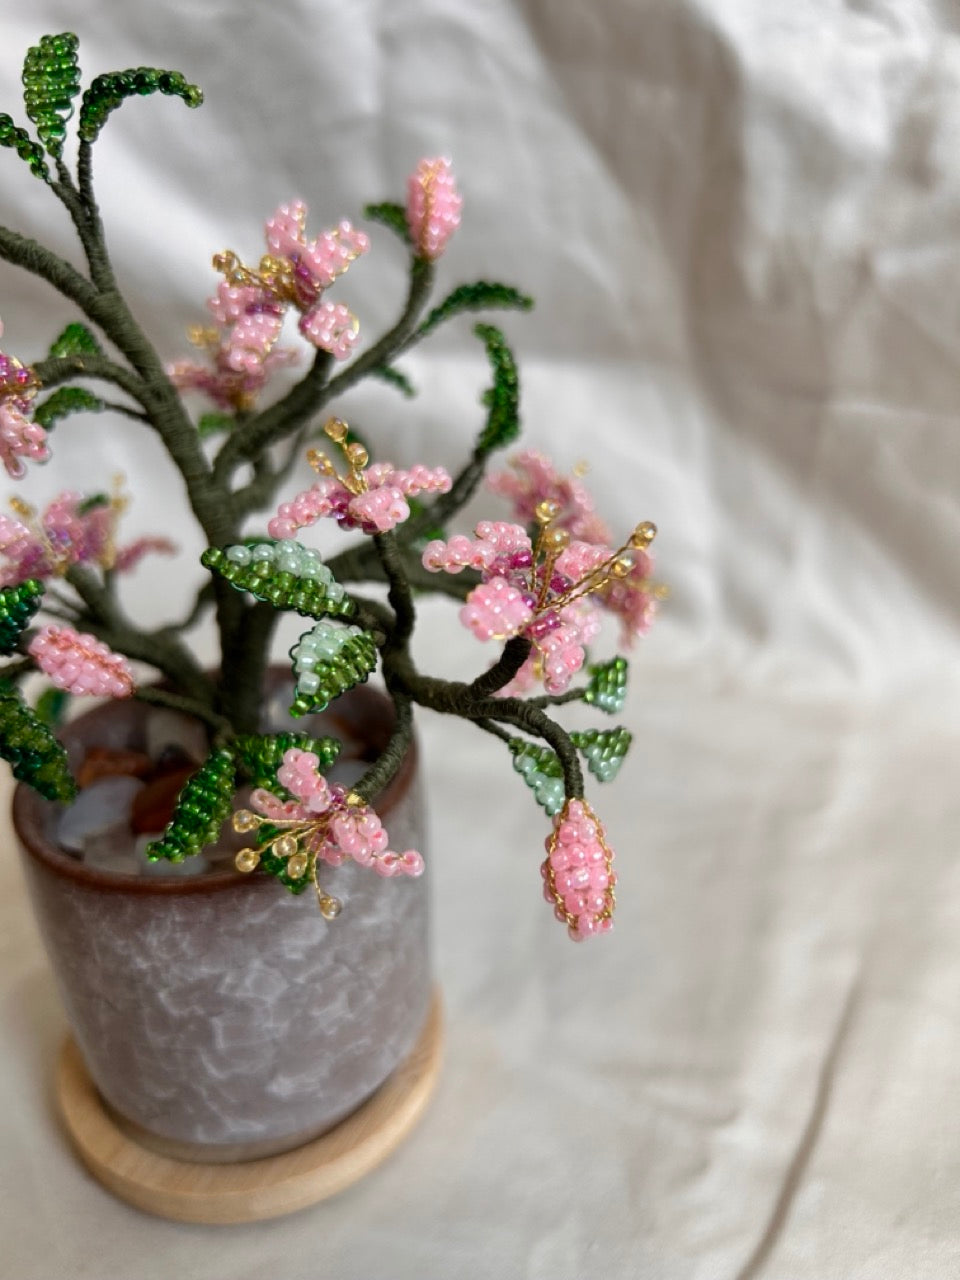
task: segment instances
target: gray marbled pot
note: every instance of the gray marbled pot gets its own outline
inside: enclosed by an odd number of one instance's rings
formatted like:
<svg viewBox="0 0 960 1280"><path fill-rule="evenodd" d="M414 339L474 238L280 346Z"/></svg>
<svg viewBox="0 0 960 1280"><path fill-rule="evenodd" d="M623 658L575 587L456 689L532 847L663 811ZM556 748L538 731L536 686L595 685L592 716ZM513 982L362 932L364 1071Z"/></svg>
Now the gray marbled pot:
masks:
<svg viewBox="0 0 960 1280"><path fill-rule="evenodd" d="M21 786L12 805L29 887L72 1030L103 1100L148 1145L177 1157L210 1162L255 1158L293 1148L332 1127L369 1097L411 1050L426 1020L431 991L427 877L384 879L352 863L325 871L323 887L344 902L341 915L329 924L320 915L312 895L295 898L267 877L220 870L185 879L134 878L91 867L61 852L51 838L58 809ZM423 848L423 816L415 747L376 805L396 849ZM116 703L80 717L63 734L73 751L91 744L136 746L141 707ZM377 748L389 733L393 708L381 694L362 687L338 700L337 710Z"/></svg>

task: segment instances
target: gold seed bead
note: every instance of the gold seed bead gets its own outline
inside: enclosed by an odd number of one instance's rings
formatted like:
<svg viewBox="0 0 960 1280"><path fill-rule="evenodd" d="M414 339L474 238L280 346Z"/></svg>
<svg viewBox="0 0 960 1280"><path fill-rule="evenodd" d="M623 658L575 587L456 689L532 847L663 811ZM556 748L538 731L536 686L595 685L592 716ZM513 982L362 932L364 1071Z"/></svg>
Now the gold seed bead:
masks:
<svg viewBox="0 0 960 1280"><path fill-rule="evenodd" d="M322 475L334 475L334 468L328 457L322 452L314 449L310 449L307 454L307 459L310 466L317 472Z"/></svg>
<svg viewBox="0 0 960 1280"><path fill-rule="evenodd" d="M257 850L251 849L244 849L237 853L235 860L235 865L238 871L245 873L249 873L255 870L259 864L260 860L260 854Z"/></svg>
<svg viewBox="0 0 960 1280"><path fill-rule="evenodd" d="M341 913L342 907L342 903L337 899L323 893L318 889L318 903L321 914L326 920L333 920Z"/></svg>
<svg viewBox="0 0 960 1280"><path fill-rule="evenodd" d="M246 809L240 809L235 812L233 816L232 823L234 830L239 833L246 833L259 827L261 820L258 815Z"/></svg>
<svg viewBox="0 0 960 1280"><path fill-rule="evenodd" d="M635 565L632 558L627 555L621 555L612 563L610 571L612 576L618 578L623 578L629 575Z"/></svg>
<svg viewBox="0 0 960 1280"><path fill-rule="evenodd" d="M298 850L298 842L295 836L287 834L277 839L273 846L274 853L281 858L289 858L296 854Z"/></svg>
<svg viewBox="0 0 960 1280"><path fill-rule="evenodd" d="M360 469L365 468L369 461L369 455L366 449L360 443L355 443L346 447L346 456L353 467Z"/></svg>
<svg viewBox="0 0 960 1280"><path fill-rule="evenodd" d="M356 792L350 791L345 798L346 804L353 807L357 807L365 805L366 801L359 795Z"/></svg>
<svg viewBox="0 0 960 1280"><path fill-rule="evenodd" d="M341 443L345 440L348 433L348 425L338 418L331 418L324 424L324 432L328 438L336 443Z"/></svg>
<svg viewBox="0 0 960 1280"><path fill-rule="evenodd" d="M542 525L548 524L558 516L560 511L559 503L555 501L547 499L538 503L535 509L535 515L538 522Z"/></svg>
<svg viewBox="0 0 960 1280"><path fill-rule="evenodd" d="M630 539L630 546L639 549L645 549L655 539L657 532L657 527L653 522L647 521L638 525L634 530Z"/></svg>
<svg viewBox="0 0 960 1280"><path fill-rule="evenodd" d="M569 545L571 538L570 531L563 529L556 528L545 531L543 538L543 545L547 550L558 552L563 550Z"/></svg>
<svg viewBox="0 0 960 1280"><path fill-rule="evenodd" d="M306 854L302 852L298 852L289 858L287 865L287 874L293 879L300 879L306 873L308 862L308 858Z"/></svg>

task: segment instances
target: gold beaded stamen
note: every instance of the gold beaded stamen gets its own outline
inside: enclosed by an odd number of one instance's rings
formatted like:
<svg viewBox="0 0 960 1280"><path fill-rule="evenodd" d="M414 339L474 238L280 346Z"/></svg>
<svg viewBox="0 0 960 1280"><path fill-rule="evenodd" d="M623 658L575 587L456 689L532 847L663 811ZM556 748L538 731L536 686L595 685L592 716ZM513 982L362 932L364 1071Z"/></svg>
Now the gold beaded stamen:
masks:
<svg viewBox="0 0 960 1280"><path fill-rule="evenodd" d="M331 441L339 446L349 468L347 475L339 475L327 454L314 449L308 451L307 458L310 465L319 475L336 479L354 496L367 492L368 485L363 472L369 462L369 455L364 446L356 442L347 444L347 438L349 429L346 423L336 417L328 419L324 426L323 431Z"/></svg>
<svg viewBox="0 0 960 1280"><path fill-rule="evenodd" d="M313 839L321 837L329 815L321 815L317 820L265 818L249 809L239 809L233 815L232 824L235 831L244 834L257 830L266 823L280 832L257 847L241 849L234 858L237 871L247 874L255 871L267 851L284 860L286 873L293 881L302 881L308 874L314 886L319 909L325 920L333 920L340 914L342 907L340 900L326 893L319 883L316 853L309 846ZM347 803L364 803L351 792L347 798Z"/></svg>

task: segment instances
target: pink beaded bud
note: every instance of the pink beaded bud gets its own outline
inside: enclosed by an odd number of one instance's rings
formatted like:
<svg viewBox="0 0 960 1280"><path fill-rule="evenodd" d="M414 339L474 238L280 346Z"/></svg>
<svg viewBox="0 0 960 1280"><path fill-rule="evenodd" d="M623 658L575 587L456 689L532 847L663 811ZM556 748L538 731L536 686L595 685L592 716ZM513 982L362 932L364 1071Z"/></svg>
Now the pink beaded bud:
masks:
<svg viewBox="0 0 960 1280"><path fill-rule="evenodd" d="M456 188L450 161L444 158L421 159L415 172L408 180L408 196L406 212L407 224L411 241L418 256L434 262L443 252L449 239L460 223L463 200Z"/></svg>
<svg viewBox="0 0 960 1280"><path fill-rule="evenodd" d="M132 694L135 686L132 672L126 659L111 650L94 636L78 632L68 626L48 625L40 630L31 642L28 651L39 667L56 686L73 694L125 698Z"/></svg>
<svg viewBox="0 0 960 1280"><path fill-rule="evenodd" d="M553 905L558 919L567 924L569 936L576 941L611 931L613 924L616 876L613 867L614 853L607 843L602 825L585 800L568 800L554 819L554 828L545 845L547 856L541 867L545 899Z"/></svg>
<svg viewBox="0 0 960 1280"><path fill-rule="evenodd" d="M459 614L460 620L480 640L507 639L520 633L533 617L533 609L530 603L518 589L512 586L503 578L495 578L478 586L471 591Z"/></svg>
<svg viewBox="0 0 960 1280"><path fill-rule="evenodd" d="M30 405L36 394L39 383L32 369L25 366L16 358L0 352L0 459L11 478L20 479L25 473L24 459L45 463L50 456L45 429L39 424L32 422L28 416ZM4 330L0 321L0 336Z"/></svg>
<svg viewBox="0 0 960 1280"><path fill-rule="evenodd" d="M346 359L357 340L359 333L359 319L342 303L319 302L302 316L299 327L304 337L316 347L329 353L339 360Z"/></svg>

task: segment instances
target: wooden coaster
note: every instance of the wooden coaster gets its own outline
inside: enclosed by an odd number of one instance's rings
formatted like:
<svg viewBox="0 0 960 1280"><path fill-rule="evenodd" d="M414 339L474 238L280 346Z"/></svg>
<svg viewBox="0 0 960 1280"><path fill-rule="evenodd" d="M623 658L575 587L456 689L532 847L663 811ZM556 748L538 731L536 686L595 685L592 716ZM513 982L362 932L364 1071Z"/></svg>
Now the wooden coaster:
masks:
<svg viewBox="0 0 960 1280"><path fill-rule="evenodd" d="M250 1222L285 1215L340 1193L382 1163L410 1132L422 1114L433 1091L439 1071L443 1042L440 994L435 994L423 1033L411 1054L367 1102L328 1133L288 1153L245 1162L207 1165L172 1159L142 1147L120 1128L103 1105L74 1041L68 1038L62 1050L57 1073L57 1097L68 1132L83 1162L98 1180L118 1197L148 1212L171 1220L210 1224Z"/></svg>

